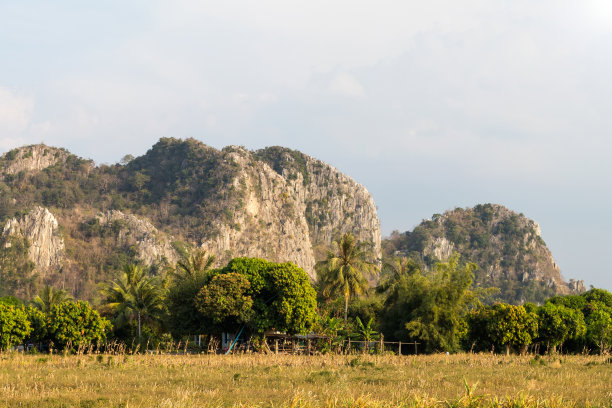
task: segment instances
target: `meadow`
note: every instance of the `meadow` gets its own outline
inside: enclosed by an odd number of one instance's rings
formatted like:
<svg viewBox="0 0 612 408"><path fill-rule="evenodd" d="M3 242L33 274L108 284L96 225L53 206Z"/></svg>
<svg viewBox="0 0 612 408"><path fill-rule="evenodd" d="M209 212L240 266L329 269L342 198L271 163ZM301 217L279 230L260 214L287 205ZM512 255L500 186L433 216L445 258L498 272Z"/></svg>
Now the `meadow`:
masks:
<svg viewBox="0 0 612 408"><path fill-rule="evenodd" d="M0 407L374 407L477 407L557 407L612 406L612 361L609 357L572 355L535 357L531 356L472 354L406 356L352 355L295 356L289 355L118 355L25 355L21 353L0 354Z"/></svg>

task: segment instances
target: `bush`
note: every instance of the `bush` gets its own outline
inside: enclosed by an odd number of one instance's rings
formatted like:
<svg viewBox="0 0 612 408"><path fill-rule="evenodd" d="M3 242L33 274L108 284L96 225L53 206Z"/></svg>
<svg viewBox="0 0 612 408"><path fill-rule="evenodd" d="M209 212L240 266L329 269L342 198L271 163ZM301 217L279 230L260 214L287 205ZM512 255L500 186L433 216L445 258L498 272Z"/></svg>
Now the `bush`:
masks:
<svg viewBox="0 0 612 408"><path fill-rule="evenodd" d="M31 328L27 318L26 312L24 311L23 307L19 307L0 303L0 350L5 351L18 344L22 343L26 336L31 332Z"/></svg>
<svg viewBox="0 0 612 408"><path fill-rule="evenodd" d="M74 302L68 301L59 304L52 307L48 314L49 324L49 338L54 344L60 348L64 348L69 344L76 347L87 345L104 340L111 327L110 323L107 319L100 317L99 313L91 308L89 303L81 301Z"/></svg>

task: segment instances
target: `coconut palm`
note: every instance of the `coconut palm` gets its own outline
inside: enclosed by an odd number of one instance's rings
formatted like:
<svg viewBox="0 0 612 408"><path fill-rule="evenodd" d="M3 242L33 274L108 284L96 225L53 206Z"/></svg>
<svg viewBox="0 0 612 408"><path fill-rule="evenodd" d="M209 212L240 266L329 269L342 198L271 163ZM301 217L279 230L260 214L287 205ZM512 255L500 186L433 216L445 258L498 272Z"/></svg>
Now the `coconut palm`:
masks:
<svg viewBox="0 0 612 408"><path fill-rule="evenodd" d="M318 262L315 266L316 271L320 288L324 296L340 295L344 296L345 304L344 320L347 321L348 310L348 306L351 296L359 295L365 292L369 285L367 277L375 275L378 271L377 265L372 261L374 257L372 252L369 250L369 246L359 242L352 233L347 233L340 238L332 242L332 249L327 252L326 259Z"/></svg>
<svg viewBox="0 0 612 408"><path fill-rule="evenodd" d="M200 250L188 255L184 255L182 260L178 261L172 274L173 277L168 295L168 305L169 313L174 317L167 323L173 334L181 335L202 333L202 324L201 313L197 310L193 301L197 294L205 284L209 282L212 277L211 269L215 260L214 255L207 255L205 251Z"/></svg>
<svg viewBox="0 0 612 408"><path fill-rule="evenodd" d="M211 268L214 263L215 259L214 255L207 255L204 250L199 250L187 256L184 256L182 260L178 261L175 268L174 275L175 279L181 281L187 281L193 283L199 284L207 279Z"/></svg>
<svg viewBox="0 0 612 408"><path fill-rule="evenodd" d="M46 313L54 306L61 303L73 299L65 290L57 290L50 286L46 285L40 294L36 296L32 302L35 307L45 313Z"/></svg>
<svg viewBox="0 0 612 408"><path fill-rule="evenodd" d="M108 306L114 309L117 323L121 325L137 319L138 335L139 340L142 334L142 321L158 319L164 307L164 288L161 281L157 278L147 276L144 270L139 266L130 264L124 266L123 273L120 278L114 281L106 288L105 292Z"/></svg>
<svg viewBox="0 0 612 408"><path fill-rule="evenodd" d="M382 293L393 293L398 286L409 276L420 271L421 267L417 262L412 259L405 257L397 257L389 261L384 263L381 270L381 276L377 288L377 292Z"/></svg>

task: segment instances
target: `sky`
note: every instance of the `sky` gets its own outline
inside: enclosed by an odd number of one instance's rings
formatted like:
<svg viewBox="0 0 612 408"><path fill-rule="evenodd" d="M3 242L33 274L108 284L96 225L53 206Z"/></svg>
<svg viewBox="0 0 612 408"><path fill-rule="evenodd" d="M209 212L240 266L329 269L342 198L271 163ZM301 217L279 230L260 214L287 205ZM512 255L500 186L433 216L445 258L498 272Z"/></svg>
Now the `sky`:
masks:
<svg viewBox="0 0 612 408"><path fill-rule="evenodd" d="M565 278L583 279L585 284L612 290L612 271L607 258L612 242L612 123L612 2L605 0L499 0L362 1L282 0L239 1L175 0L72 1L0 0L0 153L21 145L44 142L100 163L117 163L125 154L142 155L161 137L195 138L211 146L242 145L253 150L276 144L296 149L331 164L360 182L371 192L377 204L383 233L409 230L436 212L483 203L499 203L536 220Z"/></svg>

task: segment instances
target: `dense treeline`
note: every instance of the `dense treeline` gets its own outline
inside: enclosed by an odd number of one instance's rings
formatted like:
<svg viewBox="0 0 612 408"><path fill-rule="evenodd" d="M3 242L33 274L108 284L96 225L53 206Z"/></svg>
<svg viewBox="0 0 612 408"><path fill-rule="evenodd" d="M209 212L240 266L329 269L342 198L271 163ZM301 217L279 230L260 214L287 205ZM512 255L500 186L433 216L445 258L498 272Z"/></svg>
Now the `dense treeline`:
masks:
<svg viewBox="0 0 612 408"><path fill-rule="evenodd" d="M242 339L260 339L270 332L293 334L316 333L323 336L320 351L342 350L340 344L349 339L364 341L368 351L370 342L382 338L392 341L418 342L424 352L461 351L517 353L534 352L609 353L612 345L612 293L597 288L578 295L551 297L542 304L513 305L494 301L498 289L474 286L475 264L461 261L458 254L427 269L410 258L395 258L380 267L374 260L369 246L357 241L353 235L347 234L334 242L326 257L317 264L318 281L313 285L302 269L291 263L274 263L254 258L235 258L222 268L212 268L215 258L200 251L188 253L176 265L161 272L134 264L126 264L118 278L103 287L97 311L85 302L72 300L65 292L48 288L26 305L16 298L6 297L0 300L0 347L4 350L20 344L40 348L72 348L109 341L156 346L165 342L184 341L194 335L208 335L208 340L217 338L223 333L242 333ZM372 287L371 278L379 273L378 284Z"/></svg>

